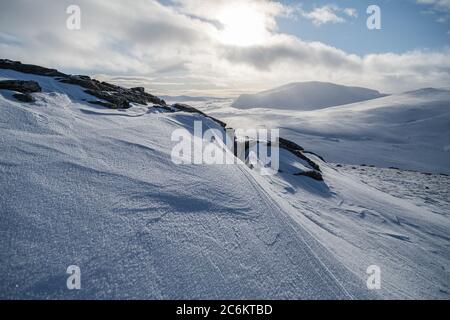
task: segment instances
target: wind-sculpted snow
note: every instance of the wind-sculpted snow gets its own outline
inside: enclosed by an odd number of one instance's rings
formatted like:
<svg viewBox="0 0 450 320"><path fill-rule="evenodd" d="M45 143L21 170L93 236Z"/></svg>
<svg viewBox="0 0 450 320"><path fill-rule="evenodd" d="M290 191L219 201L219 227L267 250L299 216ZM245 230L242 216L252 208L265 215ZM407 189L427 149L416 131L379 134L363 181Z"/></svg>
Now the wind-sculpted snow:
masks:
<svg viewBox="0 0 450 320"><path fill-rule="evenodd" d="M450 106L450 91L442 89L424 89L420 90L342 106L304 112L291 110L257 109L242 110L231 107L232 101L209 103L195 103L195 107L210 115L221 119L231 126L245 128L250 127L279 128L281 136L299 144L307 150L317 153L329 162L353 164L365 164L388 168L395 167L425 172L450 174Z"/></svg>
<svg viewBox="0 0 450 320"><path fill-rule="evenodd" d="M262 187L250 169L243 165L215 166L193 165L175 165L171 160L171 134L174 129L184 127L190 130L193 120L203 120L205 125L223 130L219 124L199 114L177 113L163 113L151 107L135 106L127 110L110 110L85 103L86 95L78 86L60 83L52 78L18 73L14 71L0 71L0 78L35 79L42 87L44 92L33 94L36 103L27 104L16 101L6 91L0 91L0 190L1 247L0 252L0 294L2 298L280 298L343 299L375 296L367 291L364 282L347 269L288 216ZM69 291L66 287L66 268L70 265L80 266L82 274L82 291Z"/></svg>
<svg viewBox="0 0 450 320"><path fill-rule="evenodd" d="M173 130L183 128L193 134L194 121L201 121L206 128L224 129L220 123L200 113L185 111L169 112L163 107L132 104L128 110L113 110L88 103L90 96L79 86L62 83L51 77L25 74L9 70L0 70L0 79L34 80L43 88L41 93L32 93L35 103L21 103L8 91L0 89L0 297L4 298L199 299L339 299L448 297L449 229L448 215L394 196L365 183L356 176L338 170L310 153L310 160L319 165L325 181L318 181L294 174L311 169L311 164L285 149L280 150L280 171L276 176L262 177L244 165L175 165L171 158ZM368 291L366 270L369 265L379 265L382 271L382 290ZM66 268L75 264L81 268L81 290L68 291Z"/></svg>

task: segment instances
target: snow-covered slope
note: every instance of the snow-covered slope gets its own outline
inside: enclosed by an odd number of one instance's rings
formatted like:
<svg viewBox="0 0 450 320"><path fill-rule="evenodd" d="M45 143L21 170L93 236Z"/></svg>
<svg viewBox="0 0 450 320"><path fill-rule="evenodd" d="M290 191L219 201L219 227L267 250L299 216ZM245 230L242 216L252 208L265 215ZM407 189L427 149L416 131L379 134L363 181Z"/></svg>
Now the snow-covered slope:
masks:
<svg viewBox="0 0 450 320"><path fill-rule="evenodd" d="M298 158L285 150L281 151L281 172L276 176L262 177L244 165L176 165L171 160L171 133L183 127L192 133L194 120L201 120L205 126L223 130L217 122L198 114L179 112L170 114L152 106L134 105L128 110L112 110L88 104L90 97L78 86L60 83L53 78L0 70L0 79L36 80L42 87L44 92L32 94L36 103L22 103L14 99L10 91L0 91L0 298L173 298L177 299L218 298L342 299L389 298L448 298L449 228L448 206L430 206L410 201L407 197L390 195L376 184L362 181L359 176L334 167L312 156L313 160L320 164L325 181L321 182L293 175L291 168L303 165ZM77 264L81 269L82 290L69 291L66 287L66 267ZM366 267L376 264L382 269L382 289L375 291L368 291Z"/></svg>
<svg viewBox="0 0 450 320"><path fill-rule="evenodd" d="M329 257L327 251L292 222L260 185L246 166L202 166L175 165L171 160L171 132L178 128L192 129L193 120L203 120L208 126L219 127L213 121L200 116L182 113L172 114L159 113L145 106L136 106L126 111L111 110L90 106L82 101L86 96L79 87L62 84L51 78L20 74L13 71L1 71L1 77L38 80L45 92L32 95L38 100L33 104L23 104L12 99L8 92L2 91L0 97L1 141L0 163L1 243L0 290L2 298L65 298L69 297L98 298L343 298L365 296L364 285L335 259ZM81 267L83 279L83 290L76 292L67 291L65 269L72 263ZM320 259L321 254L328 258L328 266ZM333 267L340 272L331 273Z"/></svg>
<svg viewBox="0 0 450 320"><path fill-rule="evenodd" d="M348 105L307 112L302 112L268 109L260 109L242 110L230 107L231 102L199 103L195 106L212 115L220 118L235 128L243 128L255 126L281 128L281 135L322 156L330 162L353 164L368 164L383 167L394 167L429 172L450 174L450 90L429 88Z"/></svg>
<svg viewBox="0 0 450 320"><path fill-rule="evenodd" d="M369 89L357 87L351 87L329 83L319 82L303 82L301 83L292 83L273 89L254 94L246 94L242 95L233 103L233 107L245 109L250 108L259 108L288 109L302 111L314 110L368 100L378 98L384 96L377 91Z"/></svg>

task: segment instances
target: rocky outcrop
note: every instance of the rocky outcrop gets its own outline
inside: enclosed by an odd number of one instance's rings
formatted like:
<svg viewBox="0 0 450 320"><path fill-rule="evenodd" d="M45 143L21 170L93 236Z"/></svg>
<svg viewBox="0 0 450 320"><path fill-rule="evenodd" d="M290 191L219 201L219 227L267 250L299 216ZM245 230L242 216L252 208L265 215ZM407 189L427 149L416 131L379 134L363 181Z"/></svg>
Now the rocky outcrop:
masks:
<svg viewBox="0 0 450 320"><path fill-rule="evenodd" d="M122 87L105 82L101 82L86 76L74 76L69 76L59 79L60 82L77 85L86 89L85 92L100 99L107 101L109 103L96 103L115 109L126 109L130 107L132 102L133 103L145 105L149 103L160 105L166 105L165 101L155 96L145 92L143 87L127 89Z"/></svg>
<svg viewBox="0 0 450 320"><path fill-rule="evenodd" d="M166 104L164 100L145 92L144 87L138 87L129 89L96 80L84 75L71 75L65 74L56 70L28 64L23 64L18 61L13 61L5 59L0 59L0 69L7 69L30 74L53 77L63 83L77 85L85 89L85 92L95 97L105 101L91 101L97 104L100 104L113 109L125 109L130 107L132 103L141 104L145 105L149 103L166 106Z"/></svg>
<svg viewBox="0 0 450 320"><path fill-rule="evenodd" d="M66 76L66 75L54 69L50 69L34 65L28 64L22 64L21 62L17 61L13 61L6 59L0 59L0 69L8 69L21 72L26 73L44 76L50 76L54 77L61 76Z"/></svg>
<svg viewBox="0 0 450 320"><path fill-rule="evenodd" d="M279 140L279 147L290 151L304 151L304 148L295 143L291 141L280 137Z"/></svg>
<svg viewBox="0 0 450 320"><path fill-rule="evenodd" d="M28 93L24 94L20 94L22 93L18 94L13 94L13 97L17 100L21 102L30 103L35 101L33 97L29 94Z"/></svg>
<svg viewBox="0 0 450 320"><path fill-rule="evenodd" d="M202 115L206 117L211 119L216 122L224 128L226 128L227 124L213 117L209 116L201 111L189 105L176 103L171 106L176 110L191 113L197 113Z"/></svg>
<svg viewBox="0 0 450 320"><path fill-rule="evenodd" d="M313 179L317 181L323 181L323 177L321 173L317 171L303 171L305 172L300 172L294 175L299 176L305 176Z"/></svg>
<svg viewBox="0 0 450 320"><path fill-rule="evenodd" d="M5 81L0 81L0 89L2 89L25 93L41 92L42 90L39 84L35 81L31 81L11 80L3 80Z"/></svg>
<svg viewBox="0 0 450 320"><path fill-rule="evenodd" d="M179 111L199 114L214 121L224 128L227 127L226 123L208 115L201 111L189 105L177 103L170 106L163 100L146 92L144 87L134 87L129 89L105 82L102 82L84 75L67 75L56 70L33 65L25 64L15 61L0 59L0 69L8 69L20 72L44 76L53 77L62 83L76 85L83 88L86 93L98 99L99 100L88 100L89 103L99 105L113 109L126 109L131 107L131 103L144 105L153 104L153 108L161 108L168 112L179 112ZM300 176L307 176L319 181L323 181L320 166L304 154L308 152L304 148L293 142L280 137L279 140L279 147L292 153L301 159L307 162L313 170L296 174ZM23 81L10 80L6 81L0 81L0 89L6 89L22 93L13 95L16 99L23 102L33 102L34 100L30 93L35 92L40 92L41 88L36 81ZM248 143L244 142L247 148ZM237 142L235 138L235 147Z"/></svg>

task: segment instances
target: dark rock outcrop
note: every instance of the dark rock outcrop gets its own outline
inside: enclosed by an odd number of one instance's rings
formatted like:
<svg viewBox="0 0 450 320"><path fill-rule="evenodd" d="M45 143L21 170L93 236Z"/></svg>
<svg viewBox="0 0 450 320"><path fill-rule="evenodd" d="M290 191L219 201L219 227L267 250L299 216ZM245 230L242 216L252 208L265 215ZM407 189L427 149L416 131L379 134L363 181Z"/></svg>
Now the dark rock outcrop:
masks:
<svg viewBox="0 0 450 320"><path fill-rule="evenodd" d="M173 104L172 107L173 108L180 111L191 113L197 113L202 115L206 117L211 119L216 122L224 128L226 128L227 124L213 117L209 116L201 111L193 107L186 104L182 104L176 103L177 104Z"/></svg>
<svg viewBox="0 0 450 320"><path fill-rule="evenodd" d="M143 87L133 87L135 88L131 88L130 90L139 92L143 93L145 92L145 88Z"/></svg>
<svg viewBox="0 0 450 320"><path fill-rule="evenodd" d="M37 82L33 81L11 80L3 80L5 81L0 81L0 89L2 89L25 93L41 92L42 90L40 86Z"/></svg>
<svg viewBox="0 0 450 320"><path fill-rule="evenodd" d="M323 177L321 173L317 171L303 171L305 172L300 172L294 175L299 176L305 176L313 179L317 181L323 181Z"/></svg>
<svg viewBox="0 0 450 320"><path fill-rule="evenodd" d="M83 88L86 93L95 97L100 100L90 100L89 103L99 105L113 109L126 109L130 107L132 103L146 105L151 103L156 108L161 108L169 112L174 112L181 111L191 113L196 113L211 119L224 128L228 127L225 123L195 108L186 104L182 104L178 103L171 106L167 105L164 100L145 92L145 88L141 87L135 87L129 89L105 82L101 82L84 75L70 75L62 73L56 70L22 63L5 59L0 59L0 69L7 69L30 74L52 77L63 83L75 85ZM14 95L15 98L23 102L33 102L34 100L30 93L35 92L40 92L41 88L36 81L23 81L10 80L6 81L0 81L0 89L6 89L23 93ZM311 177L316 180L322 181L321 169L319 165L305 155L305 153L310 153L296 143L280 137L279 140L279 147L289 151L303 160L307 162L314 171L310 171L297 174ZM322 158L317 155L316 156L323 160Z"/></svg>
<svg viewBox="0 0 450 320"><path fill-rule="evenodd" d="M54 69L50 69L34 65L28 64L22 64L21 62L17 61L13 61L6 59L0 59L0 69L8 69L21 72L26 73L44 76L50 76L55 77L62 76L66 76L66 75Z"/></svg>
<svg viewBox="0 0 450 320"><path fill-rule="evenodd" d="M279 140L279 147L290 151L304 151L304 148L295 143L291 141L280 137Z"/></svg>
<svg viewBox="0 0 450 320"><path fill-rule="evenodd" d="M115 109L124 109L129 108L131 103L141 104L146 105L147 103L151 103L159 105L166 105L165 101L157 97L145 92L144 87L139 87L128 89L119 86L96 80L84 75L71 75L65 74L54 69L50 69L38 66L26 64L22 64L21 62L4 59L0 59L0 69L7 69L30 74L53 77L63 83L77 85L85 89L85 92L98 98L106 101L107 103L100 101L94 102ZM33 92L37 91L29 91Z"/></svg>
<svg viewBox="0 0 450 320"><path fill-rule="evenodd" d="M31 103L35 101L33 97L29 94L27 93L23 94L21 93L19 94L13 94L13 97L19 101L27 103Z"/></svg>
<svg viewBox="0 0 450 320"><path fill-rule="evenodd" d="M145 88L136 88L128 89L105 82L101 82L86 76L67 76L59 80L59 81L64 83L77 85L86 89L85 92L98 98L106 101L110 104L102 104L108 106L114 109L126 109L130 107L132 102L133 103L145 105L149 103L161 105L166 105L165 101L155 96L145 92Z"/></svg>

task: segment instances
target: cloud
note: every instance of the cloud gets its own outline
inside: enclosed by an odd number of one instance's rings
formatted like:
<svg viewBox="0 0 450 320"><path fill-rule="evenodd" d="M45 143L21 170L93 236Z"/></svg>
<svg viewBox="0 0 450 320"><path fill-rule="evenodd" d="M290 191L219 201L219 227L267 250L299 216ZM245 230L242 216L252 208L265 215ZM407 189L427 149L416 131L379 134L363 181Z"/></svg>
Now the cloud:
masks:
<svg viewBox="0 0 450 320"><path fill-rule="evenodd" d="M317 26L330 23L334 24L347 22L344 16L351 17L357 17L357 10L353 8L345 8L343 9L335 5L330 4L320 7L315 7L311 12L302 11L301 15L307 19L309 19Z"/></svg>
<svg viewBox="0 0 450 320"><path fill-rule="evenodd" d="M253 0L219 0L211 1L187 0L176 0L173 5L164 5L154 0L134 0L132 4L125 0L78 0L82 15L81 31L71 31L66 28L66 9L72 0L42 0L38 1L16 0L0 2L0 56L6 58L58 68L66 72L100 75L102 79L110 79L120 84L137 86L140 82L155 94L175 94L226 95L259 90L294 81L317 80L372 87L386 92L410 90L421 87L450 85L450 51L413 51L400 54L387 53L362 56L353 55L323 43L306 41L294 36L279 33L277 22L278 17L293 17L296 9L273 1ZM232 5L248 7L262 25L264 32L264 41L249 45L225 42L222 34L228 22L223 15ZM356 13L351 10L339 9L338 14L345 18L354 17Z"/></svg>
<svg viewBox="0 0 450 320"><path fill-rule="evenodd" d="M434 14L437 16L436 21L440 23L446 24L446 23L450 22L450 0L417 0L417 3L423 5L427 5L432 9L430 9L424 12Z"/></svg>
<svg viewBox="0 0 450 320"><path fill-rule="evenodd" d="M358 13L356 9L354 8L345 8L344 7L343 12L350 17L358 18L356 17L358 17Z"/></svg>
<svg viewBox="0 0 450 320"><path fill-rule="evenodd" d="M436 10L447 12L450 12L450 0L417 0L417 3L426 5L430 5Z"/></svg>

